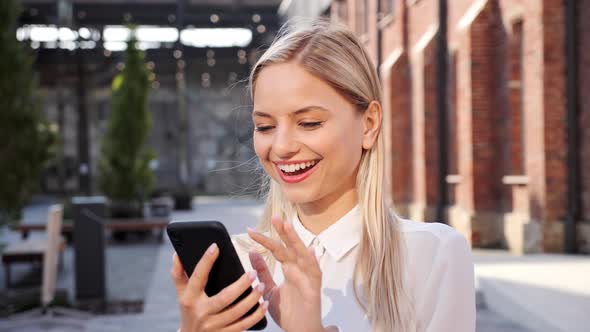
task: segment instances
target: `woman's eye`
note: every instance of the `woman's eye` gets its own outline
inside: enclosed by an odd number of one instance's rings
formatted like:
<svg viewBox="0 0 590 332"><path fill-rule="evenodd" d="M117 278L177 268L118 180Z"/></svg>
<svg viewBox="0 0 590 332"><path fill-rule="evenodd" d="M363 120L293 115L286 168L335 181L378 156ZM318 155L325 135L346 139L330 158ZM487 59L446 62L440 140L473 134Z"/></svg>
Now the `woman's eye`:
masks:
<svg viewBox="0 0 590 332"><path fill-rule="evenodd" d="M321 122L304 122L300 123L300 125L305 128L314 128L318 127L323 123Z"/></svg>
<svg viewBox="0 0 590 332"><path fill-rule="evenodd" d="M257 126L256 128L255 126L255 131L260 132L265 132L273 128L272 126Z"/></svg>

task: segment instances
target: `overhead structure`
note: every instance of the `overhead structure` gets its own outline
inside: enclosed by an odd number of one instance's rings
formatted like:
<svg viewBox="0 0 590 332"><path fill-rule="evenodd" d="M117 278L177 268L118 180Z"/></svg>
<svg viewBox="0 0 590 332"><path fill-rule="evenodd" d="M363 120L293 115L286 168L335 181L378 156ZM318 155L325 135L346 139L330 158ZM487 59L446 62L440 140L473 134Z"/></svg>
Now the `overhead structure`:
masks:
<svg viewBox="0 0 590 332"><path fill-rule="evenodd" d="M278 11L281 0L22 0L24 10L16 38L28 43L38 52L37 63L41 76L42 85L53 85L58 76L51 70L58 64L69 64L77 62L69 56L80 52L90 71L104 72L106 68L115 66L125 47L125 41L129 33L128 25L137 27L138 46L146 51L146 58L162 66L175 66L174 49L179 43L183 45L183 59L204 59L203 64L209 67L212 62L206 60L207 51L214 50L217 65L230 63L247 65L236 53L241 50L248 52L270 42L280 24ZM60 79L75 79L75 75L61 74ZM179 26L178 7L182 6L182 22Z"/></svg>

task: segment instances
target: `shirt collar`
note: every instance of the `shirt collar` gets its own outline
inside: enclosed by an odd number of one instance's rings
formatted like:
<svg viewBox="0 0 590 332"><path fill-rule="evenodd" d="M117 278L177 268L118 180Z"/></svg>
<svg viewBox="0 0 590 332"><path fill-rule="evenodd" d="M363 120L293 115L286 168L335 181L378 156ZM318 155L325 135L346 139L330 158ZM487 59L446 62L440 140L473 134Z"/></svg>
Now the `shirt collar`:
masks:
<svg viewBox="0 0 590 332"><path fill-rule="evenodd" d="M346 214L326 229L316 236L303 226L297 215L295 215L293 222L294 229L303 242L306 247L309 247L315 238L317 237L320 243L335 260L339 260L360 242L362 227L360 212L360 207L357 205Z"/></svg>

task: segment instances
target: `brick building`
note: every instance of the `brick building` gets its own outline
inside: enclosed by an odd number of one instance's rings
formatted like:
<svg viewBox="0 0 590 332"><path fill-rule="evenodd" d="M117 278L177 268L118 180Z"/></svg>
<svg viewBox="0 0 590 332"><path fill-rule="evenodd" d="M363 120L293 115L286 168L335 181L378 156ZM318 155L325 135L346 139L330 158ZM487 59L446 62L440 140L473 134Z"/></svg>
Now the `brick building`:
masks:
<svg viewBox="0 0 590 332"><path fill-rule="evenodd" d="M365 44L379 69L384 87L385 130L389 137L388 170L391 177L393 199L398 213L416 220L433 221L443 219L466 235L473 246L502 246L519 253L528 252L590 251L590 142L590 94L590 65L590 43L590 1L570 1L576 6L569 13L564 0L336 0L329 3L322 13L350 26Z"/></svg>

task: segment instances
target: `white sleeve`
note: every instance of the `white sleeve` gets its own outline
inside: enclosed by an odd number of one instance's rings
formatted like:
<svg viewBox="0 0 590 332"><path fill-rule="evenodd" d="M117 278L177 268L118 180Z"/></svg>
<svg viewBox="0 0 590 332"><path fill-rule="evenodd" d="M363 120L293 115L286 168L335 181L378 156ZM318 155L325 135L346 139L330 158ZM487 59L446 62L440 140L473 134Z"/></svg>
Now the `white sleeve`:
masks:
<svg viewBox="0 0 590 332"><path fill-rule="evenodd" d="M244 243L248 243L249 239L247 234L238 234L236 235L232 235L231 238L232 242L244 269L245 273L253 269L250 262L249 257L248 249L244 247Z"/></svg>
<svg viewBox="0 0 590 332"><path fill-rule="evenodd" d="M421 307L417 308L418 330L429 332L444 332L448 331L459 332L474 332L476 312L475 304L474 273L471 252L466 240L460 233L453 231L450 235L442 240L432 267L431 273L424 284L424 298L420 301Z"/></svg>

